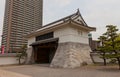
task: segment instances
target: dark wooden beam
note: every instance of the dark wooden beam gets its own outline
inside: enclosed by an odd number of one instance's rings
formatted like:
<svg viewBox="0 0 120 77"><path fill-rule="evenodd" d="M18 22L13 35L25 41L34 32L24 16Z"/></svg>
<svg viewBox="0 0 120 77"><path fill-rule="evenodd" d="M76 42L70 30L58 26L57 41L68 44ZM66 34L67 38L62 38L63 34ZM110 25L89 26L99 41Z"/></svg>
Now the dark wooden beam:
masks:
<svg viewBox="0 0 120 77"><path fill-rule="evenodd" d="M57 46L37 46L40 48L55 48Z"/></svg>

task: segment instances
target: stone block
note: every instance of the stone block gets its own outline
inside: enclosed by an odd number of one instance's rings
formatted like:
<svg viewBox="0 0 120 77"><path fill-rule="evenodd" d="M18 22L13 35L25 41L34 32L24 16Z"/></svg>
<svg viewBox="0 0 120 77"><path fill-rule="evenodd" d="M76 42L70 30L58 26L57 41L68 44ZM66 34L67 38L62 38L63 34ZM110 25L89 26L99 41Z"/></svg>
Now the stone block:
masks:
<svg viewBox="0 0 120 77"><path fill-rule="evenodd" d="M79 67L86 63L87 64L91 64L92 62L91 57L90 59L90 54L91 50L89 46L89 45L78 43L69 42L65 43L59 43L58 48L54 57L51 64L50 65L51 67L55 67L70 68L74 68Z"/></svg>

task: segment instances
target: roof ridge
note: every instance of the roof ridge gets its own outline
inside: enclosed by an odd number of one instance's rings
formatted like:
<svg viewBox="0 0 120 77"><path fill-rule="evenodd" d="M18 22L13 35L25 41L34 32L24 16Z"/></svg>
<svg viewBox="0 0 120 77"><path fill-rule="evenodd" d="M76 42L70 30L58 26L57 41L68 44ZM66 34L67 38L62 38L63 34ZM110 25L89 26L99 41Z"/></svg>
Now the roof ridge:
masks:
<svg viewBox="0 0 120 77"><path fill-rule="evenodd" d="M78 12L85 25L88 26L81 14L78 8Z"/></svg>
<svg viewBox="0 0 120 77"><path fill-rule="evenodd" d="M63 20L64 21L66 21L64 20L68 18L71 19L73 17L71 16L78 15L78 11L72 14L67 16L55 21L45 25L42 27L46 27L47 26L55 23Z"/></svg>

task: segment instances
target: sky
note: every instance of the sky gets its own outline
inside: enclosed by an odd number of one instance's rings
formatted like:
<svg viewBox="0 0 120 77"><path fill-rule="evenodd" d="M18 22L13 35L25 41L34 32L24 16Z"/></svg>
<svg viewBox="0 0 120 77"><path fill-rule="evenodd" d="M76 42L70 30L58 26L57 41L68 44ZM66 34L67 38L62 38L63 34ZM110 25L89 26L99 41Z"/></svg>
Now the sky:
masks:
<svg viewBox="0 0 120 77"><path fill-rule="evenodd" d="M97 28L96 32L92 32L93 39L96 39L102 34L106 31L106 25L116 25L119 30L120 28L120 0L44 0L43 13L43 23L44 25L59 19L74 13L76 12L79 7L80 13L81 11L82 16L88 25L92 27L96 27ZM5 4L5 0L0 0L0 35L2 35L2 30L4 14Z"/></svg>

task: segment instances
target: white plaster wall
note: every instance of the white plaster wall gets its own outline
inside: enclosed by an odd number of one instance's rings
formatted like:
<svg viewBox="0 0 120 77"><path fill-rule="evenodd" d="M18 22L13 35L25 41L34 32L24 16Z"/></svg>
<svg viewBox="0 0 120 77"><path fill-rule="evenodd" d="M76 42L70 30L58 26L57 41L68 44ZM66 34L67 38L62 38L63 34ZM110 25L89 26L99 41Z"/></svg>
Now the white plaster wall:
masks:
<svg viewBox="0 0 120 77"><path fill-rule="evenodd" d="M0 57L0 65L9 65L14 64L18 64L18 62L17 57Z"/></svg>
<svg viewBox="0 0 120 77"><path fill-rule="evenodd" d="M70 42L76 42L85 44L89 44L88 39L88 32L85 31L81 29L73 28L69 26L68 26L66 27L65 27L58 29L54 31L54 35L55 39L57 37L59 37L59 43ZM82 36L81 33L80 32L82 32Z"/></svg>
<svg viewBox="0 0 120 77"><path fill-rule="evenodd" d="M35 36L28 38L28 44L28 48L32 46L29 46L31 44L34 42L35 42Z"/></svg>
<svg viewBox="0 0 120 77"><path fill-rule="evenodd" d="M28 46L26 53L27 51L27 57L26 64L29 64L31 62L32 50L33 50L32 46L29 46L31 44L35 42L36 40L35 41L35 36L28 38Z"/></svg>

